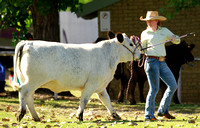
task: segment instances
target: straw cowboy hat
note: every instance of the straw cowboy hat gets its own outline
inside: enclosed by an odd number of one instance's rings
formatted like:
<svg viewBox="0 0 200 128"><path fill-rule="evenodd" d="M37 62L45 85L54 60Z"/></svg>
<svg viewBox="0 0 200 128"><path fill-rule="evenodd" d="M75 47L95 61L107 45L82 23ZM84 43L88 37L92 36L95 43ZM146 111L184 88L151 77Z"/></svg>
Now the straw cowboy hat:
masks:
<svg viewBox="0 0 200 128"><path fill-rule="evenodd" d="M163 16L159 16L158 13L158 11L147 11L146 18L143 18L141 15L140 19L141 21L154 20L165 21L167 18Z"/></svg>

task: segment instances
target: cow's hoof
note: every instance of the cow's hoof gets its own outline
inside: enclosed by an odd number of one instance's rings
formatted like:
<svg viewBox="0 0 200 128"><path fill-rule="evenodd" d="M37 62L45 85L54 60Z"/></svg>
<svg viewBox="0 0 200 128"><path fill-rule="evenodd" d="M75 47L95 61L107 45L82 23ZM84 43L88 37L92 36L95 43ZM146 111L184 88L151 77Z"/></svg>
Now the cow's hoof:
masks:
<svg viewBox="0 0 200 128"><path fill-rule="evenodd" d="M132 101L134 102L130 101L130 105L136 105L136 101Z"/></svg>
<svg viewBox="0 0 200 128"><path fill-rule="evenodd" d="M115 120L121 120L121 118L117 113L113 113L112 116Z"/></svg>
<svg viewBox="0 0 200 128"><path fill-rule="evenodd" d="M174 100L175 105L176 104L180 104L181 103L177 100Z"/></svg>
<svg viewBox="0 0 200 128"><path fill-rule="evenodd" d="M77 117L78 122L79 121L83 121L83 119Z"/></svg>
<svg viewBox="0 0 200 128"><path fill-rule="evenodd" d="M40 118L34 118L35 123L36 122L40 122Z"/></svg>
<svg viewBox="0 0 200 128"><path fill-rule="evenodd" d="M16 116L17 118L17 120L19 123L24 116L26 112L27 111L20 111Z"/></svg>
<svg viewBox="0 0 200 128"><path fill-rule="evenodd" d="M124 99L120 99L116 102L121 103L125 102L122 100Z"/></svg>
<svg viewBox="0 0 200 128"><path fill-rule="evenodd" d="M140 97L141 104L142 103L146 103L146 101L144 97Z"/></svg>
<svg viewBox="0 0 200 128"><path fill-rule="evenodd" d="M83 121L83 113L81 113L76 117L78 121Z"/></svg>

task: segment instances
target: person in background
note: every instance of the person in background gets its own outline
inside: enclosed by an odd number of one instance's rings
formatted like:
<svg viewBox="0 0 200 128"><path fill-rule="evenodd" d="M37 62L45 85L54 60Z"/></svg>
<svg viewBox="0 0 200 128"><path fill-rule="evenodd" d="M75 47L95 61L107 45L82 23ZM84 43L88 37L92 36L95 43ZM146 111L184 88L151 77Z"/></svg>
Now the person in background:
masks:
<svg viewBox="0 0 200 128"><path fill-rule="evenodd" d="M5 74L6 76L5 68L0 61L0 93L5 92L5 82L6 84L5 79Z"/></svg>
<svg viewBox="0 0 200 128"><path fill-rule="evenodd" d="M146 73L149 85L149 91L146 99L145 112L145 121L153 121L157 120L155 116L154 117L155 107L155 99L159 89L159 85L160 79L166 83L167 87L167 88L161 100L158 110L158 116L164 117L170 119L175 119L175 117L170 114L168 110L171 102L172 97L174 93L177 88L177 84L175 79L174 76L171 71L168 67L165 61L166 52L165 47L165 43L148 48L143 52L146 56L146 58L144 68ZM159 16L157 11L148 11L146 15L146 18L140 17L141 22L142 21L146 21L147 25L147 28L142 32L141 37L142 47L145 48L153 45L159 43L164 42L168 40L171 40L173 44L178 44L180 43L180 39L176 38L179 36L175 36L170 30L165 27L161 27L161 22L166 20L167 19L163 16Z"/></svg>

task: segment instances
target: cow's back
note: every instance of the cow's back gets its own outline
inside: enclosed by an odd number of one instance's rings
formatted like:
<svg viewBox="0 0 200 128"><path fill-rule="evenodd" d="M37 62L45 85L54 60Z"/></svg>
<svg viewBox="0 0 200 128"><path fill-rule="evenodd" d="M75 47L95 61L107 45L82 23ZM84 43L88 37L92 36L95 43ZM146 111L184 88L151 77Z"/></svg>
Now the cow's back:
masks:
<svg viewBox="0 0 200 128"><path fill-rule="evenodd" d="M108 78L112 80L110 73L116 70L111 66L116 64L110 64L108 48L104 49L102 46L93 44L85 44L81 45L71 44L66 44L52 43L41 41L43 42L29 42L24 46L22 59L21 60L22 73L30 80L37 82L38 81L45 87L52 88L50 89L57 92L60 90L54 90L54 86L60 86L59 89L62 90L83 89L85 85L88 80L92 80L97 82L102 82L102 84L108 81ZM115 73L111 73L112 75Z"/></svg>

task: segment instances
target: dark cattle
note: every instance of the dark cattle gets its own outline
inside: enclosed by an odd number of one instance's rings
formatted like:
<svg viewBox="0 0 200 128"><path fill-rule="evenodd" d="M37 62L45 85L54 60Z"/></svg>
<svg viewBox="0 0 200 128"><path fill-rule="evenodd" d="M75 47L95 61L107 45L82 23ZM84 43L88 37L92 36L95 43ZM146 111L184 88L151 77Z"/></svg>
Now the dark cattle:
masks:
<svg viewBox="0 0 200 128"><path fill-rule="evenodd" d="M147 79L146 75L144 71L143 66L142 67L138 67L138 63L137 61L133 61L132 68L133 71L132 78L130 82L130 86L128 92L128 98L130 102L131 105L137 104L136 103L134 95L136 84L138 83L139 90L140 94L140 100L143 104L145 102L145 98L143 94L144 84L144 83ZM118 102L123 102L124 98L124 95L127 89L128 82L130 78L131 72L129 71L131 71L130 67L130 63L122 63L121 66L121 79L120 90L118 96Z"/></svg>
<svg viewBox="0 0 200 128"><path fill-rule="evenodd" d="M182 65L190 61L192 61L194 60L194 56L192 55L191 51L194 47L194 44L189 45L184 41L181 42L181 43L177 45L173 44L173 45L166 46L166 54L167 52L166 58L166 62L169 67L174 75L176 80L178 81L179 76L179 72ZM141 102L145 102L144 96L143 93L144 83L147 79L146 78L146 74L144 73L144 69L143 67L139 68L137 64L137 62L133 62L133 76L129 89L129 98L130 104L136 104L136 102L134 96L134 92L136 85L137 82L139 87L140 93L140 98ZM128 70L128 74L127 72L121 72L121 89L119 93L118 100L119 102L123 102L124 96L124 92L126 89L128 83L127 81L130 77L130 70ZM163 94L164 94L166 87L166 86L161 80L160 86L162 93ZM175 103L178 104L180 103L177 96L177 90L173 98ZM127 70L128 69L123 69L123 70Z"/></svg>
<svg viewBox="0 0 200 128"><path fill-rule="evenodd" d="M177 81L178 81L180 69L182 65L186 63L194 60L194 57L191 52L194 47L194 44L192 44L188 45L185 41L182 41L179 45L175 45L175 44L168 46L166 46L166 51L167 55L166 58L166 62L169 67L174 75L174 76L176 80ZM164 93L164 92L166 88L166 87L165 83L161 81L160 86L162 93L163 95ZM174 102L174 103L179 104L180 104L180 102L177 96L177 91L176 91L173 98Z"/></svg>

